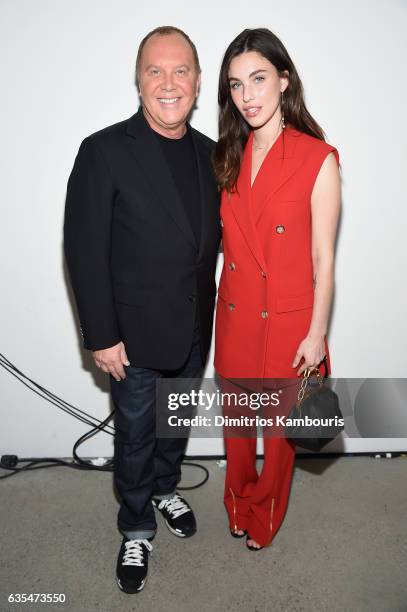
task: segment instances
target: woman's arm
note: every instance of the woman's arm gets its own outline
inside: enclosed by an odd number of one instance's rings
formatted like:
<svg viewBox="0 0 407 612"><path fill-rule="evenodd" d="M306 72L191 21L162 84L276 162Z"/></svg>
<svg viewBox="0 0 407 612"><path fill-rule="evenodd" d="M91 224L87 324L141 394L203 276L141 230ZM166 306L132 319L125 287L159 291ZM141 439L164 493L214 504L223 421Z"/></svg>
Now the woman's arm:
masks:
<svg viewBox="0 0 407 612"><path fill-rule="evenodd" d="M307 367L318 365L325 355L324 338L326 334L331 307L334 285L334 255L336 235L341 203L341 183L338 165L334 153L329 153L320 168L311 196L312 230L312 253L314 277L314 301L312 317L308 334L299 346L293 363L293 367L297 366L303 356L304 362L296 373L301 374Z"/></svg>

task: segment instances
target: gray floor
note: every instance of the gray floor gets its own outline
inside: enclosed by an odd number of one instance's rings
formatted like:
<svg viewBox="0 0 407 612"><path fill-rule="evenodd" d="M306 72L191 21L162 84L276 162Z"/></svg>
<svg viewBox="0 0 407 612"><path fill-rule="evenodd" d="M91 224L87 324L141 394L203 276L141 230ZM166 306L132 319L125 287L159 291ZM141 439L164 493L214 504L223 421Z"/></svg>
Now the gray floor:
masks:
<svg viewBox="0 0 407 612"><path fill-rule="evenodd" d="M126 595L117 588L114 576L116 559L121 539L116 527L117 500L114 496L111 473L81 472L59 467L21 474L0 482L0 523L1 545L0 576L0 610L46 610L58 608L78 612L129 610L164 612L216 612L246 610L255 612L304 611L407 612L407 458L375 459L368 457L343 457L339 459L297 459L289 507L285 520L271 547L256 553L246 550L243 540L234 540L228 534L226 517L222 503L224 472L214 461L202 462L210 469L210 479L205 486L185 494L196 512L200 530L192 539L180 540L169 532L159 516L159 531L155 540L148 581L144 591L137 595ZM9 593L66 593L66 604L8 604ZM188 485L201 473L185 466L183 484Z"/></svg>

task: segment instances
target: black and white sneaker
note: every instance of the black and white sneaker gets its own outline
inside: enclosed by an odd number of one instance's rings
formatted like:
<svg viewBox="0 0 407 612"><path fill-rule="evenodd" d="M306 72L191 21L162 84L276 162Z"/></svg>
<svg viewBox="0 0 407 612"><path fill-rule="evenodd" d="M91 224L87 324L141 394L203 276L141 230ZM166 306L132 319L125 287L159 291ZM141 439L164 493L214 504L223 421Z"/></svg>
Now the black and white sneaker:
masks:
<svg viewBox="0 0 407 612"><path fill-rule="evenodd" d="M139 593L144 587L147 579L148 565L148 558L153 548L149 539L128 539L124 536L117 561L116 577L119 588L127 593Z"/></svg>
<svg viewBox="0 0 407 612"><path fill-rule="evenodd" d="M194 514L191 508L185 500L177 493L169 499L157 499L153 497L152 501L154 506L160 511L164 518L168 529L174 534L180 537L190 537L196 532L197 528Z"/></svg>

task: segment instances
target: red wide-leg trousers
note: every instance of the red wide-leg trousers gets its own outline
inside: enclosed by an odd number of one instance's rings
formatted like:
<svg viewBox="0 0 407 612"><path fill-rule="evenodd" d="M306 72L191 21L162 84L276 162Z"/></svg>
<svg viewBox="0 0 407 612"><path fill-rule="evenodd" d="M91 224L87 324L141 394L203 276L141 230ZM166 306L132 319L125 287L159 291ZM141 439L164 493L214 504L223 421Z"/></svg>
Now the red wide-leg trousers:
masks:
<svg viewBox="0 0 407 612"><path fill-rule="evenodd" d="M259 475L256 468L256 457L257 437L224 437L227 460L224 497L224 502L229 518L230 529L234 530L238 529L246 530L252 539L262 546L270 545L282 523L287 509L295 457L295 444L285 437L279 437L267 435L267 431L263 428L264 456L263 467ZM287 408L294 404L298 393L298 385L293 385L283 390Z"/></svg>

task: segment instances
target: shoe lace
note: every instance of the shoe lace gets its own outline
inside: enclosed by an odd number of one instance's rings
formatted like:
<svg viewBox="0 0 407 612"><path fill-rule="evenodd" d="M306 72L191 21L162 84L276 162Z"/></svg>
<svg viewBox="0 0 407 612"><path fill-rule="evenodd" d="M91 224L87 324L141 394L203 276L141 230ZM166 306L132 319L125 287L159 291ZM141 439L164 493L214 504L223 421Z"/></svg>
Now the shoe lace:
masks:
<svg viewBox="0 0 407 612"><path fill-rule="evenodd" d="M123 556L122 565L129 565L144 566L144 553L142 545L146 546L147 550L151 552L153 548L151 544L148 540L144 539L133 539L125 542L125 552Z"/></svg>
<svg viewBox="0 0 407 612"><path fill-rule="evenodd" d="M181 497L177 494L169 499L165 499L161 501L158 507L161 509L166 508L173 516L174 519L182 515L191 510Z"/></svg>

